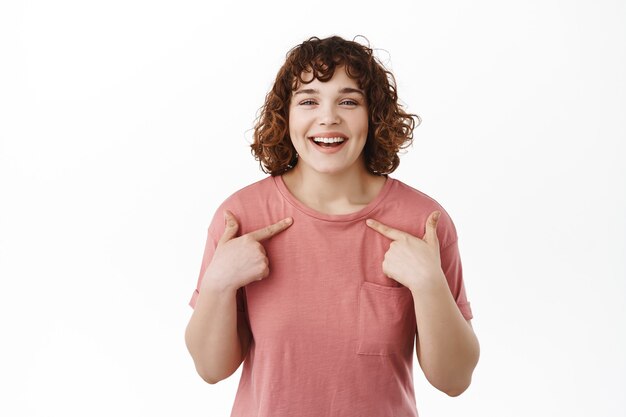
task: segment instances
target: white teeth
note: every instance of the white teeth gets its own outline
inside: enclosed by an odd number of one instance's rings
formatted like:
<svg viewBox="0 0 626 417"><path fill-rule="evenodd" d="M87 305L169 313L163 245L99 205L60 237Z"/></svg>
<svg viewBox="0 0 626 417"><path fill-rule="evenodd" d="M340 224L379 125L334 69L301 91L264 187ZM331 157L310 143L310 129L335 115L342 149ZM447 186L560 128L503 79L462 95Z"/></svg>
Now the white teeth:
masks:
<svg viewBox="0 0 626 417"><path fill-rule="evenodd" d="M316 142L331 143L341 142L345 141L345 139L340 137L328 138L316 137L311 138Z"/></svg>

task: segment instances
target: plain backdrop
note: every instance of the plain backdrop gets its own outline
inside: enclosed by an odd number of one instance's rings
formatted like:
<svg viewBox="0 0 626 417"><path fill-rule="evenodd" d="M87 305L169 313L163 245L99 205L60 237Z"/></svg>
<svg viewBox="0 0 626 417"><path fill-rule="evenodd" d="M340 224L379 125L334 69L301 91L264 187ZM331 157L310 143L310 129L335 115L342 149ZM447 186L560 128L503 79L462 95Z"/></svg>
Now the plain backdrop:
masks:
<svg viewBox="0 0 626 417"><path fill-rule="evenodd" d="M209 221L218 205L231 193L265 176L249 152L253 121L288 50L311 36L366 36L381 61L396 74L401 102L424 119L394 176L441 202L457 226L467 292L474 311L473 325L481 344L481 357L470 389L453 399L431 387L416 366L415 389L420 416L624 416L626 407L626 306L626 177L623 144L626 138L626 4L622 1L400 1L238 2L112 0L114 1L3 1L0 10L0 414L6 416L229 416L241 370L215 386L202 382L184 345L184 330L192 311L187 304L196 284Z"/></svg>

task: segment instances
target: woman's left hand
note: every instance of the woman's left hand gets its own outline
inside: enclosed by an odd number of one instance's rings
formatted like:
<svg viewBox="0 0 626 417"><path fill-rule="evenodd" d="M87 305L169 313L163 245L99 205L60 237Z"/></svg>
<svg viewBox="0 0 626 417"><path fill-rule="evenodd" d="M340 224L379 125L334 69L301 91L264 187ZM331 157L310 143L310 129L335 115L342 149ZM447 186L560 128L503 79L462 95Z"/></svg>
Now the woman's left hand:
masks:
<svg viewBox="0 0 626 417"><path fill-rule="evenodd" d="M371 219L366 220L366 224L374 230L392 240L389 249L385 254L382 266L384 274L412 290L422 287L443 276L441 264L438 238L436 232L440 211L434 211L429 216L426 222L424 238L421 239L406 232L393 228Z"/></svg>

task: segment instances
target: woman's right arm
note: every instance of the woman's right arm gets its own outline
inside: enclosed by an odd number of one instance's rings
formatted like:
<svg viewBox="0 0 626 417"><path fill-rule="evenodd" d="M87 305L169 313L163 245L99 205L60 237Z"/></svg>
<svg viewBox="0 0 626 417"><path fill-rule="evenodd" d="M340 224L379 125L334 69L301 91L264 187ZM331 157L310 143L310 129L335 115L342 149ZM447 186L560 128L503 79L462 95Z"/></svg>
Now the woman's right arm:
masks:
<svg viewBox="0 0 626 417"><path fill-rule="evenodd" d="M240 365L247 354L251 337L250 331L244 320L238 318L236 299L237 289L229 288L220 288L214 285L204 285L201 290L196 302L194 310L185 332L185 339L187 347L194 361L197 372L207 383L214 384L233 374Z"/></svg>
<svg viewBox="0 0 626 417"><path fill-rule="evenodd" d="M260 280L269 275L268 258L261 241L270 238L288 228L292 222L291 218L284 219L274 224L235 238L239 227L237 220L231 212L225 211L226 224L224 232L217 245L210 263L204 273L193 313L185 331L185 341L198 373L206 382L213 384L230 376L239 366L247 354L252 336L250 330L242 316L238 318L236 296L237 290L251 282Z"/></svg>

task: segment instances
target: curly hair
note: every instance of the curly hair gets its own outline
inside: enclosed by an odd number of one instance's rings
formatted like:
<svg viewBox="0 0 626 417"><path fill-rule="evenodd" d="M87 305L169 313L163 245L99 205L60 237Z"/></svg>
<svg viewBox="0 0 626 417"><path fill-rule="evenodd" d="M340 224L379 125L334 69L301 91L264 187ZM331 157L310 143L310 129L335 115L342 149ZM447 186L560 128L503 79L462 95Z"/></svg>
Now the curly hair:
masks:
<svg viewBox="0 0 626 417"><path fill-rule="evenodd" d="M337 36L322 39L313 37L291 49L287 54L285 62L277 74L273 87L266 96L264 105L260 109L254 128L254 139L251 145L251 152L264 172L273 175L279 175L293 168L297 163L297 154L289 136L288 113L290 101L293 93L301 83L306 84L316 79L324 83L331 79L337 66L345 66L347 74L356 81L365 94L368 105L368 133L364 153L365 164L368 171L376 175L385 175L394 171L400 163L398 152L411 144L413 139L413 130L421 121L418 115L404 112L398 102L395 78L373 55L373 49L354 41L349 41ZM302 78L304 71L312 73L313 77L306 81Z"/></svg>

